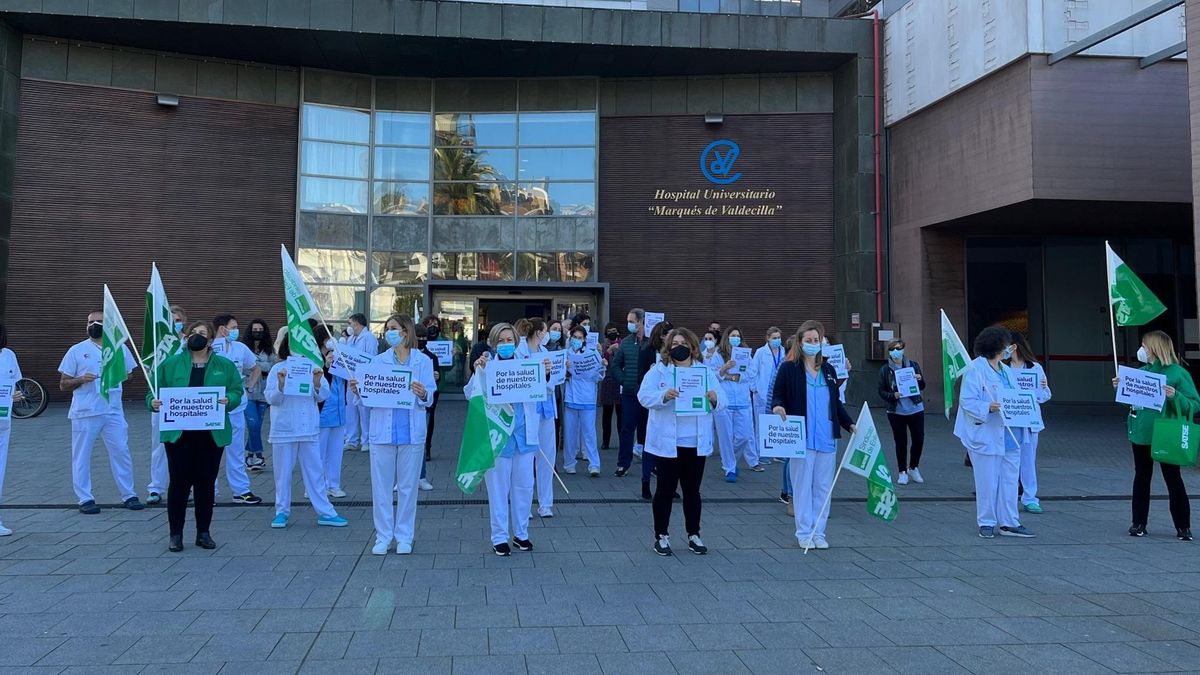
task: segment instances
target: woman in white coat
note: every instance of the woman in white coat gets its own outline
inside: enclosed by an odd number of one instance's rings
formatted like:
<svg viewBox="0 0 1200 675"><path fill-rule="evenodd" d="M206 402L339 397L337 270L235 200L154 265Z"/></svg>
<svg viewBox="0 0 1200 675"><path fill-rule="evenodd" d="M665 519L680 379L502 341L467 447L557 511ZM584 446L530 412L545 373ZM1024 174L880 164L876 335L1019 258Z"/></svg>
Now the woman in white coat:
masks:
<svg viewBox="0 0 1200 675"><path fill-rule="evenodd" d="M601 462L596 440L596 423L598 387L605 374L604 359L596 350L588 350L586 346L587 332L581 325L571 328L566 363L564 439L564 470L569 474L577 473L575 468L577 453L582 452L587 459L589 475L594 479L600 476Z"/></svg>
<svg viewBox="0 0 1200 675"><path fill-rule="evenodd" d="M319 446L319 414L318 403L325 401L329 394L321 367L313 366L310 393L289 395L284 393L290 354L290 336L284 336L278 351L280 362L273 366L266 381L265 397L271 408L269 439L274 457L275 504L276 514L271 524L274 529L286 528L290 517L293 468L299 462L304 486L310 502L317 514L319 526L346 527L349 521L339 515L330 502L325 488L323 467ZM314 349L329 336L323 328L310 321L317 339L312 345Z"/></svg>
<svg viewBox="0 0 1200 675"><path fill-rule="evenodd" d="M1045 428L1040 406L1051 399L1051 391L1043 368L1036 358L1027 340L1021 333L1014 331L1011 333L1012 349L1008 364L1013 371L1017 381L1017 388L1025 389L1025 384L1032 384L1039 419L1043 424L1029 429L1023 440L1021 447L1019 476L1022 489L1021 502L1026 513L1041 514L1043 510L1037 497L1038 487L1036 462L1039 434ZM1022 380L1030 380L1023 384Z"/></svg>
<svg viewBox="0 0 1200 675"><path fill-rule="evenodd" d="M14 384L23 377L14 352L7 348L7 332L4 324L0 323L0 379ZM20 394L14 385L11 401L6 401L9 407L9 412L8 416L0 420L0 498L2 496L9 443L12 417L11 412L12 403L20 400ZM0 537L12 535L12 530L5 527L0 521Z"/></svg>
<svg viewBox="0 0 1200 675"><path fill-rule="evenodd" d="M535 455L534 462L538 515L544 518L553 518L554 482L554 473L557 460L557 435L556 431L557 407L556 386L546 384L548 401L546 405L538 404L536 418L530 418L531 425L536 427L538 436L538 451ZM527 358L547 355L550 335L545 321L538 316L518 323L517 331L523 332L517 346L516 358Z"/></svg>
<svg viewBox="0 0 1200 675"><path fill-rule="evenodd" d="M677 415L676 400L680 393L674 386L676 369L705 365L696 357L700 350L696 335L686 328L675 328L668 334L660 357L643 378L638 394L638 402L649 411L645 451L655 456L658 477L652 504L655 539L653 551L662 556L672 555L669 539L669 525L676 487L682 492L682 504L689 550L698 555L706 554L708 550L699 536L702 506L700 490L706 459L713 451L713 431L712 414L724 411L726 400L711 375L706 395L710 410L700 415Z"/></svg>
<svg viewBox="0 0 1200 675"><path fill-rule="evenodd" d="M427 426L426 409L432 405L436 385L432 360L417 349L416 328L412 318L406 315L393 315L386 321L384 339L390 348L374 358L372 363L406 368L412 372L410 387L414 400L413 409L390 408L372 406L369 395L362 395L358 388L358 380L351 380L351 387L370 409L368 440L370 451L373 519L376 533L375 543L372 549L373 555L385 555L395 540L397 554L409 555L413 548L417 500ZM396 503L393 509L393 487L396 493Z"/></svg>
<svg viewBox="0 0 1200 675"><path fill-rule="evenodd" d="M974 351L977 355L963 376L954 432L968 451L973 466L976 494L978 536L989 539L994 537L997 525L1001 535L1029 538L1035 535L1020 524L1017 508L1017 497L1020 462L1020 434L1028 431L1011 429L1005 426L999 401L999 390L1016 388L1014 373L1002 361L1010 352L1011 334L1006 328L991 326L981 331L974 341Z"/></svg>

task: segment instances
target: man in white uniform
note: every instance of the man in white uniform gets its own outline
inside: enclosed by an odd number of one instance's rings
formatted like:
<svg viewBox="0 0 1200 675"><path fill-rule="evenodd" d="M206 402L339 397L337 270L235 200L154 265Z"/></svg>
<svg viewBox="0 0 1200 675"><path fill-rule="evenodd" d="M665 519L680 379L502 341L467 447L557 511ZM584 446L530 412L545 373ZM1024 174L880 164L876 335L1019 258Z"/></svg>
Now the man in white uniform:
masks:
<svg viewBox="0 0 1200 675"><path fill-rule="evenodd" d="M87 317L87 339L71 347L60 364L60 390L73 393L68 416L72 426L72 480L81 513L92 515L100 512L92 493L91 470L92 447L99 436L104 442L113 476L125 507L131 510L142 510L144 506L135 495L131 454L128 443L128 426L124 416L122 402L122 387L110 388L108 401L100 394L100 378L102 366L103 311L93 311ZM122 345L125 361L130 373L138 364L126 345Z"/></svg>
<svg viewBox="0 0 1200 675"><path fill-rule="evenodd" d="M252 505L261 503L262 499L252 493L245 463L246 425L244 413L249 399L244 397L238 407L228 413L232 430L232 441L225 449L225 465L227 481L233 494L233 504ZM217 335L212 344L213 353L229 359L236 365L245 385L249 378L260 371L256 358L246 345L238 341L239 333L238 322L234 316L227 314L215 316L213 324Z"/></svg>
<svg viewBox="0 0 1200 675"><path fill-rule="evenodd" d="M148 493L147 504L157 504L163 501L169 482L169 473L165 450L165 445L161 442L158 414L151 413L151 479L147 489ZM187 318L185 310L177 305L172 305L171 309L173 321L173 328L179 338L183 340L183 331ZM153 369L153 358L151 354L150 362L146 364L148 369Z"/></svg>
<svg viewBox="0 0 1200 675"><path fill-rule="evenodd" d="M346 404L345 439L345 450L354 450L369 451L368 439L369 429L369 410L362 402L358 395L348 391ZM348 335L342 340L349 346L371 356L377 355L380 351L379 339L369 331L365 314L357 313L348 318Z"/></svg>

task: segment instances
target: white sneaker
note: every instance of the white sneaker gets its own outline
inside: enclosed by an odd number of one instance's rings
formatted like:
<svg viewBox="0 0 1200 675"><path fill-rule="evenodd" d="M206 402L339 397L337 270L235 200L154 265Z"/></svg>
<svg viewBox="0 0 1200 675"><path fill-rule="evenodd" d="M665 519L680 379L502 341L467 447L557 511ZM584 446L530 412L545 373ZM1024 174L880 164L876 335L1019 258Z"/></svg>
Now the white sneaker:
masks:
<svg viewBox="0 0 1200 675"><path fill-rule="evenodd" d="M633 454L637 457L642 457L643 455L644 446L641 444L635 444L633 448Z"/></svg>
<svg viewBox="0 0 1200 675"><path fill-rule="evenodd" d="M351 443L347 442L343 447L343 451L356 451L360 449L359 444L355 443Z"/></svg>
<svg viewBox="0 0 1200 675"><path fill-rule="evenodd" d="M816 548L815 542L810 538L798 538L798 542L801 549L811 549Z"/></svg>
<svg viewBox="0 0 1200 675"><path fill-rule="evenodd" d="M897 484L900 485L907 485L909 482L909 477L907 472L900 472L898 477Z"/></svg>
<svg viewBox="0 0 1200 675"><path fill-rule="evenodd" d="M347 493L339 488L333 488L328 490L329 497L334 498L345 498L347 495Z"/></svg>
<svg viewBox="0 0 1200 675"><path fill-rule="evenodd" d="M397 542L396 549L396 553L400 555L408 555L412 553L413 547L411 543L403 543Z"/></svg>
<svg viewBox="0 0 1200 675"><path fill-rule="evenodd" d="M593 478L599 477L600 475L600 470L597 468L592 468L594 469L589 469L589 476Z"/></svg>
<svg viewBox="0 0 1200 675"><path fill-rule="evenodd" d="M424 478L419 480L419 490L424 491L431 491L435 488L430 481Z"/></svg>
<svg viewBox="0 0 1200 675"><path fill-rule="evenodd" d="M9 536L13 534L12 530L1 525L0 526L0 537Z"/></svg>
<svg viewBox="0 0 1200 675"><path fill-rule="evenodd" d="M366 453L370 451L369 445L365 443L363 443L360 449L361 452Z"/></svg>
<svg viewBox="0 0 1200 675"><path fill-rule="evenodd" d="M379 541L377 540L376 544L372 548L372 555L382 556L387 554L391 542Z"/></svg>
<svg viewBox="0 0 1200 675"><path fill-rule="evenodd" d="M571 475L575 475L577 474L577 470L574 466L569 468L564 468L564 473Z"/></svg>
<svg viewBox="0 0 1200 675"><path fill-rule="evenodd" d="M817 535L813 537L813 542L816 548L820 550L824 550L829 548L829 545L824 536Z"/></svg>
<svg viewBox="0 0 1200 675"><path fill-rule="evenodd" d="M923 478L918 468L913 468L909 469L909 474L912 480L916 483L920 484L924 482Z"/></svg>
<svg viewBox="0 0 1200 675"><path fill-rule="evenodd" d="M576 461L586 461L586 457L583 452L584 451L578 451L575 457Z"/></svg>

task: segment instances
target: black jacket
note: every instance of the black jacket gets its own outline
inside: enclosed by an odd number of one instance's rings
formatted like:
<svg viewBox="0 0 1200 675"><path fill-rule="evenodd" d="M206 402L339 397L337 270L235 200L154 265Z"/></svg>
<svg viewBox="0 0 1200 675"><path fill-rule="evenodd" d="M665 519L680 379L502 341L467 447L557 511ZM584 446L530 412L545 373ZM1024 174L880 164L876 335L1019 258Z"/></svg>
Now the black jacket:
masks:
<svg viewBox="0 0 1200 675"><path fill-rule="evenodd" d="M897 400L894 395L897 391L894 371L888 362L881 367L878 388L879 394L885 404L888 413L895 413ZM906 359L903 367L912 367L917 375L923 375L919 363ZM917 381L919 390L923 391L927 385L923 377ZM915 403L919 404L923 403L923 398L919 395L912 397Z"/></svg>
<svg viewBox="0 0 1200 675"><path fill-rule="evenodd" d="M807 416L807 387L805 365L786 359L780 366L777 373L772 394L772 408L783 406L788 415ZM838 382L835 369L826 360L821 363L821 371L830 390L830 404L829 419L834 422L833 429L833 438L840 438L840 429L850 430L853 421L838 397Z"/></svg>

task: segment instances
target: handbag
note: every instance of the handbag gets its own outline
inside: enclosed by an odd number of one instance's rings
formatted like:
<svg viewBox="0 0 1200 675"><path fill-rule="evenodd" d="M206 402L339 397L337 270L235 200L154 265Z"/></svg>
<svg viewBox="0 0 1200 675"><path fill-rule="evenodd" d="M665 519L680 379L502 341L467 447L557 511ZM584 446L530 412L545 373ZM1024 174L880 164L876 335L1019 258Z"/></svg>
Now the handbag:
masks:
<svg viewBox="0 0 1200 675"><path fill-rule="evenodd" d="M1161 417L1154 422L1151 449L1151 457L1160 463L1184 466L1196 465L1197 460L1197 451L1200 446L1200 427L1192 423L1191 419L1180 414L1178 405L1168 399Z"/></svg>

